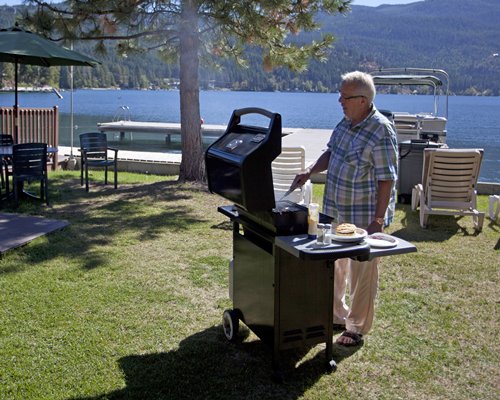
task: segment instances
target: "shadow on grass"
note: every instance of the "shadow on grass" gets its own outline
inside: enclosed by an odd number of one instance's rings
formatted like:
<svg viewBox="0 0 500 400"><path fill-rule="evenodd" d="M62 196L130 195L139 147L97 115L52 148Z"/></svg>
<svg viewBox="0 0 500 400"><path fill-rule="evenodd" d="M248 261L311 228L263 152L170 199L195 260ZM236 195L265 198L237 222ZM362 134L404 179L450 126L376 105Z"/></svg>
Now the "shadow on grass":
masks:
<svg viewBox="0 0 500 400"><path fill-rule="evenodd" d="M211 229L218 229L222 230L231 231L233 230L233 222L231 221L225 221L218 224L214 225L211 226Z"/></svg>
<svg viewBox="0 0 500 400"><path fill-rule="evenodd" d="M120 185L116 191L111 185L92 187L89 193L80 187L79 179L72 175L62 174L51 180L52 208L28 201L21 203L20 208L12 208L12 204L8 204L2 209L12 212L37 215L54 219L64 219L70 221L70 226L61 231L49 235L46 242L31 243L28 250L24 251L23 257L25 262L18 268L7 267L2 272L12 273L21 271L28 266L55 258L68 256L80 264L81 268L89 270L107 264L107 256L105 252L95 250L114 242L115 237L129 235L131 240L143 242L153 240L167 230L175 232L185 231L195 224L207 221L196 215L189 200L198 193L205 193L206 189L200 185L182 185L175 181L164 181L147 184Z"/></svg>
<svg viewBox="0 0 500 400"><path fill-rule="evenodd" d="M419 211L412 211L410 205L398 204L397 208L405 212L401 222L404 228L390 233L410 242L445 242L455 235L460 235L464 237L469 236L477 236L481 234L473 229L472 222L472 217L468 216L458 217L460 216L449 216L433 215L429 217L428 221L427 228L421 228L419 220ZM470 227L463 227L458 222L464 218L470 219Z"/></svg>
<svg viewBox="0 0 500 400"><path fill-rule="evenodd" d="M120 359L119 364L124 374L126 387L92 397L79 397L72 400L125 399L257 399L298 399L326 373L324 352L320 352L313 358L293 368L297 357L301 357L303 353L287 353L283 361L291 365L285 372L285 382L280 384L272 382L271 351L269 347L258 340L249 342L230 343L225 339L220 326L214 326L188 337L180 343L178 349L163 353L140 355L131 355ZM341 354L336 354L336 349L341 346L334 346L334 357L338 362L354 353L358 348L343 350Z"/></svg>

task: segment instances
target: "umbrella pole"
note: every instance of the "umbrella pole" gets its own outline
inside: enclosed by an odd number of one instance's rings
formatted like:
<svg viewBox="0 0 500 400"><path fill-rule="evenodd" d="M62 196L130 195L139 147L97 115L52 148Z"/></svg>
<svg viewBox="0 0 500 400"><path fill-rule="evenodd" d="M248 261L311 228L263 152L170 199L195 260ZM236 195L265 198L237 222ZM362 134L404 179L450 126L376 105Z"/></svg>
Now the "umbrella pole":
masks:
<svg viewBox="0 0 500 400"><path fill-rule="evenodd" d="M15 94L14 115L14 143L18 144L18 62L16 58L15 63Z"/></svg>
<svg viewBox="0 0 500 400"><path fill-rule="evenodd" d="M70 158L71 160L74 159L73 149L74 143L74 123L73 102L73 94L74 90L73 83L73 66L70 66L70 119L70 137L71 141Z"/></svg>
<svg viewBox="0 0 500 400"><path fill-rule="evenodd" d="M73 94L74 90L73 83L73 66L70 66L70 154L69 159L67 163L67 168L70 170L74 170L76 166L76 159L73 152L74 142L74 122L73 99Z"/></svg>
<svg viewBox="0 0 500 400"><path fill-rule="evenodd" d="M73 152L74 142L74 110L73 106L74 94L74 70L72 64L70 67L70 156L68 162L68 169L73 170L76 166L76 159ZM73 43L71 40L71 45L70 49L73 50Z"/></svg>

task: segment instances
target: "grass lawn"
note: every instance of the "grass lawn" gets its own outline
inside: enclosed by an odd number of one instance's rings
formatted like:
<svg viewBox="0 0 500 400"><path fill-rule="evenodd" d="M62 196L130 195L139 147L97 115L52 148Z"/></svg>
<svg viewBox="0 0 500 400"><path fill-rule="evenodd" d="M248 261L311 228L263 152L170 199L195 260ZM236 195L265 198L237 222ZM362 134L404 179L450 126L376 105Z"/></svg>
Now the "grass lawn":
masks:
<svg viewBox="0 0 500 400"><path fill-rule="evenodd" d="M69 220L70 226L3 255L0 261L0 399L337 399L496 399L500 397L498 323L500 248L500 226L486 218L482 233L475 235L471 217L463 218L431 216L428 230L418 226L418 215L407 205L397 205L397 220L387 231L416 244L418 253L384 258L381 264L380 286L374 327L363 347L349 350L333 346L339 370L329 374L324 371L324 346L318 345L306 354L287 355L298 367L290 371L283 385L271 381L271 351L243 326L241 341L233 345L224 338L221 326L222 311L232 306L228 298L228 265L232 252L232 234L230 221L216 211L218 206L227 202L198 185L178 184L173 178L121 173L118 191L103 185L93 172L90 193L81 188L77 171L60 171L50 174L50 208L26 201L16 211L4 203L2 212L17 212ZM487 197L481 195L479 209L487 211ZM322 185L315 184L315 200L320 200Z"/></svg>

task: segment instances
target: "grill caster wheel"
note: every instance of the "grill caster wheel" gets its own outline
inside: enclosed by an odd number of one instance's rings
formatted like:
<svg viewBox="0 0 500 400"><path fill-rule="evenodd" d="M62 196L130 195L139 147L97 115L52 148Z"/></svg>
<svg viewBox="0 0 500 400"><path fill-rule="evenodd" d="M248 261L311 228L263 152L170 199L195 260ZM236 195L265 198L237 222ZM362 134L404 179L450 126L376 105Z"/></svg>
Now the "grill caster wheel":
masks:
<svg viewBox="0 0 500 400"><path fill-rule="evenodd" d="M283 384L285 380L285 377L282 371L280 370L274 370L272 374L272 381L277 384Z"/></svg>
<svg viewBox="0 0 500 400"><path fill-rule="evenodd" d="M333 360L328 361L326 366L327 372L335 372L337 369L337 365L335 361L335 360L331 359Z"/></svg>
<svg viewBox="0 0 500 400"><path fill-rule="evenodd" d="M223 326L224 334L227 340L231 341L235 341L239 331L239 320L237 312L234 310L225 310L223 314Z"/></svg>

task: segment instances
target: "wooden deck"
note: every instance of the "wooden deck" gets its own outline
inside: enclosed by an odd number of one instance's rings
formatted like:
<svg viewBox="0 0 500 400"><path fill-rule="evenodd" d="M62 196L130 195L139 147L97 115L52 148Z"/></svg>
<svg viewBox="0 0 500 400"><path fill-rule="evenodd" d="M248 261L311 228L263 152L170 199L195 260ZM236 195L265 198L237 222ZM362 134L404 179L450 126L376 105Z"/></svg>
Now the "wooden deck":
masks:
<svg viewBox="0 0 500 400"><path fill-rule="evenodd" d="M26 215L7 213L0 213L0 254L17 247L24 245L41 236L46 235L52 232L63 228L70 224L65 220L46 219L45 218Z"/></svg>

